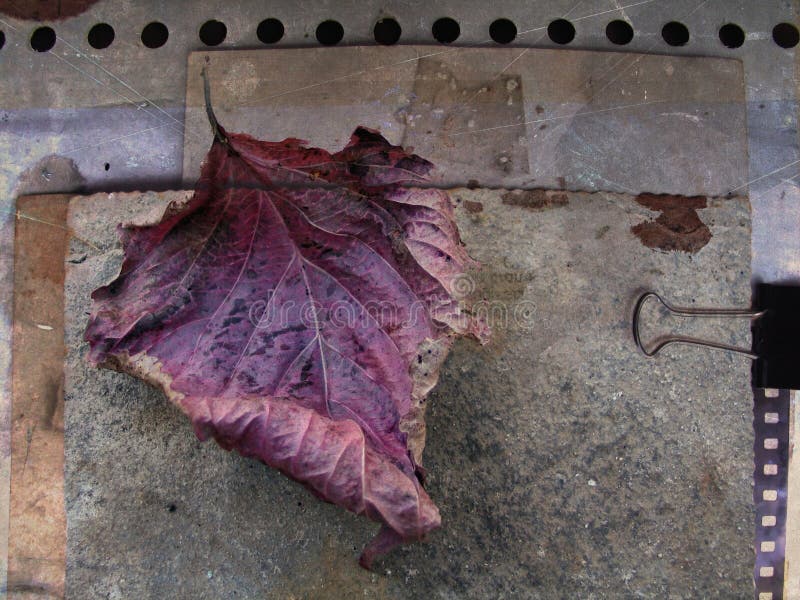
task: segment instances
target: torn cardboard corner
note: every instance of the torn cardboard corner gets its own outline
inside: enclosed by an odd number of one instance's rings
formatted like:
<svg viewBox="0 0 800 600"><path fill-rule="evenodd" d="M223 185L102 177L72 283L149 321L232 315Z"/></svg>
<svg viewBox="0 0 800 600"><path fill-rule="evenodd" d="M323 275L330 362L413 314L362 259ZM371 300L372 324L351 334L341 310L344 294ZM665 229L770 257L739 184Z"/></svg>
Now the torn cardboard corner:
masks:
<svg viewBox="0 0 800 600"><path fill-rule="evenodd" d="M14 272L11 464L8 551L8 592L13 595L33 590L52 597L62 597L64 593L66 537L66 518L64 508L64 320L64 296L65 258L70 236L65 224L70 196L61 195L19 197L16 206Z"/></svg>

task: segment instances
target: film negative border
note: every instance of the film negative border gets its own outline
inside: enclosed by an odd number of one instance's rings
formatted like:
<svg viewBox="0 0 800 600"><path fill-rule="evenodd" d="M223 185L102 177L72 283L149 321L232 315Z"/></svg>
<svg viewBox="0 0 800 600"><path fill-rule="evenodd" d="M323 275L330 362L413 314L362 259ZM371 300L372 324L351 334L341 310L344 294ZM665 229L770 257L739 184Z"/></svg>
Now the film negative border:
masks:
<svg viewBox="0 0 800 600"><path fill-rule="evenodd" d="M753 496L756 516L755 533L755 558L754 579L756 600L784 600L786 525L787 513L790 410L790 389L754 388L754 479Z"/></svg>

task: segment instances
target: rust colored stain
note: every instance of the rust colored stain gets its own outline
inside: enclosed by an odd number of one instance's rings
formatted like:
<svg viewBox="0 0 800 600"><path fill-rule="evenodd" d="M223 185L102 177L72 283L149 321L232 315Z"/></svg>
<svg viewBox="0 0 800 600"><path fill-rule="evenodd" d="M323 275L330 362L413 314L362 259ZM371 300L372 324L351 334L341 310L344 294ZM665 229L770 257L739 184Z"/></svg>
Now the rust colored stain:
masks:
<svg viewBox="0 0 800 600"><path fill-rule="evenodd" d="M465 209L470 213L479 213L483 211L483 204L480 202L465 200L464 205Z"/></svg>
<svg viewBox="0 0 800 600"><path fill-rule="evenodd" d="M706 197L702 196L689 197L664 194L640 194L634 199L642 206L661 213L656 219L643 222L631 227L631 232L638 237L645 246L664 251L680 251L690 253L695 253L705 246L712 237L710 230L695 211L707 207Z"/></svg>
<svg viewBox="0 0 800 600"><path fill-rule="evenodd" d="M503 204L522 207L534 210L542 210L559 207L568 204L568 197L566 193L550 191L542 189L536 189L532 190L518 190L506 192L501 196Z"/></svg>
<svg viewBox="0 0 800 600"><path fill-rule="evenodd" d="M61 20L81 14L98 1L96 0L0 0L0 12L9 16L27 20L46 21Z"/></svg>

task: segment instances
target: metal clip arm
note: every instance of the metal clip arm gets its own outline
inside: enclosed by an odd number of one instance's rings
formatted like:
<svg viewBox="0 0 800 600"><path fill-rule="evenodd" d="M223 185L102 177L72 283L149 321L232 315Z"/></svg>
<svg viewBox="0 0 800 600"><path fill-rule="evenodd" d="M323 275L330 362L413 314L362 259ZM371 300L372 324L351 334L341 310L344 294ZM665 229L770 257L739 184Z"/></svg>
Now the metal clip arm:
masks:
<svg viewBox="0 0 800 600"><path fill-rule="evenodd" d="M655 292L650 291L643 294L638 300L635 307L633 319L633 337L638 348L648 357L653 357L665 347L674 343L696 345L733 352L748 356L752 359L758 358L757 354L746 348L738 347L726 344L679 335L670 335L658 339L658 343L652 349L647 349L642 341L639 329L640 313L646 302L652 297L656 299L672 314L683 317L706 317L745 318L754 319L763 315L765 311L755 311L748 309L702 308L680 308L674 307L669 304Z"/></svg>

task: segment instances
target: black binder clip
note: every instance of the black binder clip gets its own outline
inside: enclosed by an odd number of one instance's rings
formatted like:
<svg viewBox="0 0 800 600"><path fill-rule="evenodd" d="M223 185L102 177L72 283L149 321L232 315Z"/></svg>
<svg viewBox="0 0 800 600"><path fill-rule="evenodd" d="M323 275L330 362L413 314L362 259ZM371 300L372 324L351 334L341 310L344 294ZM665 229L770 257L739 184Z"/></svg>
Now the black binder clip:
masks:
<svg viewBox="0 0 800 600"><path fill-rule="evenodd" d="M774 284L758 284L755 289L752 309L711 308L680 308L672 306L654 292L646 292L636 302L633 319L633 337L638 348L648 357L653 357L665 347L675 343L698 345L743 354L753 359L753 385L759 388L800 389L800 287ZM643 307L650 299L655 299L674 315L684 317L747 318L751 320L752 347L748 349L712 341L677 335L659 337L652 346L648 347L642 342L639 329L640 314Z"/></svg>

